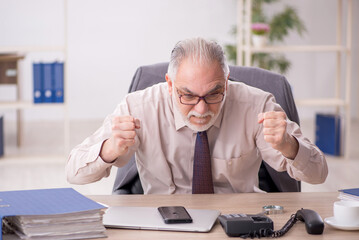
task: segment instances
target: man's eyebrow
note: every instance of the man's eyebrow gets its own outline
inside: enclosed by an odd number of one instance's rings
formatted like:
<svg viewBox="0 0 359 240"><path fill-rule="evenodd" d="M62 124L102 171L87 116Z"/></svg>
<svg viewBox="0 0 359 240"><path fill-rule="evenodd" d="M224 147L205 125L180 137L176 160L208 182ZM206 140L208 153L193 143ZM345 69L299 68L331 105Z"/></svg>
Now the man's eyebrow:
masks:
<svg viewBox="0 0 359 240"><path fill-rule="evenodd" d="M206 95L213 93L222 88L224 88L224 85L217 84L216 86L205 94ZM186 94L190 94L196 96L198 95L192 92L192 91L185 87L180 89L180 90L184 92L186 92Z"/></svg>

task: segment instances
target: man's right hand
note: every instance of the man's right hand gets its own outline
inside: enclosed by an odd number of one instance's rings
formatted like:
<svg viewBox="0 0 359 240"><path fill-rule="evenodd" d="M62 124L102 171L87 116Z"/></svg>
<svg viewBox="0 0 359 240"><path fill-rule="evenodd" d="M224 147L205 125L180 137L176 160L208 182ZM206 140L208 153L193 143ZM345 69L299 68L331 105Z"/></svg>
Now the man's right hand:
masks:
<svg viewBox="0 0 359 240"><path fill-rule="evenodd" d="M133 146L135 143L135 138L136 134L135 129L140 129L140 120L135 118L131 116L115 116L112 121L112 126L111 137L104 142L100 152L100 156L104 161L109 163L114 161L118 157L123 155L127 153L129 147Z"/></svg>

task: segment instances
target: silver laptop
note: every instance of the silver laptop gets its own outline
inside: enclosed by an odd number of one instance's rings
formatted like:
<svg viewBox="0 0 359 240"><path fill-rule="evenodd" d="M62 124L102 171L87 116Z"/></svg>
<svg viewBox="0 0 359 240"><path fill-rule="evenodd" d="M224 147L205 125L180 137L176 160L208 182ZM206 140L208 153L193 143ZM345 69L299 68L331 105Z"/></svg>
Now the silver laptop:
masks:
<svg viewBox="0 0 359 240"><path fill-rule="evenodd" d="M216 210L198 209L186 209L192 218L194 222L190 223L166 224L158 211L158 209L154 207L136 207L118 206L113 207L109 207L104 215L103 220L105 227L114 228L140 229L153 230L183 231L194 232L209 232L212 228L217 219L220 214L220 212Z"/></svg>

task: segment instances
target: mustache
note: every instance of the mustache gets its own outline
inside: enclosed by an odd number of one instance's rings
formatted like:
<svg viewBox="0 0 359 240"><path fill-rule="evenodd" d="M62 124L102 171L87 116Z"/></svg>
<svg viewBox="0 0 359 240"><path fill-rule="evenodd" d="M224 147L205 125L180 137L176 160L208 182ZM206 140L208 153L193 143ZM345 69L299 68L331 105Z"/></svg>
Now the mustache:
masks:
<svg viewBox="0 0 359 240"><path fill-rule="evenodd" d="M191 111L187 114L187 119L191 119L189 118L193 116L199 118L204 118L208 116L213 117L214 117L214 113L210 111L207 112L203 114L201 114L193 110Z"/></svg>

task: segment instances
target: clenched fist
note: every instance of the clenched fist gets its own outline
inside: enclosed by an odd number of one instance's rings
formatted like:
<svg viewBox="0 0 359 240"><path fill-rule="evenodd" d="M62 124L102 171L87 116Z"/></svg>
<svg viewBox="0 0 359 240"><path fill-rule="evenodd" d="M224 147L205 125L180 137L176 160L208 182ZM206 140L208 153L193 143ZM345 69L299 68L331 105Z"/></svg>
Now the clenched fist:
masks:
<svg viewBox="0 0 359 240"><path fill-rule="evenodd" d="M118 157L123 155L127 153L129 147L133 146L135 144L135 140L136 134L135 129L140 129L140 120L135 118L131 116L115 116L112 121L112 126L111 137L105 141L103 145L100 153L100 157L106 162L112 162Z"/></svg>
<svg viewBox="0 0 359 240"><path fill-rule="evenodd" d="M297 154L299 147L297 140L286 131L287 125L286 115L284 112L276 111L267 112L258 114L258 123L263 123L263 130L264 140L269 143L270 143L273 148L281 152L285 157L289 158L294 159Z"/></svg>

